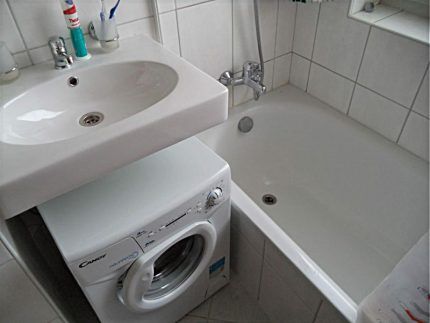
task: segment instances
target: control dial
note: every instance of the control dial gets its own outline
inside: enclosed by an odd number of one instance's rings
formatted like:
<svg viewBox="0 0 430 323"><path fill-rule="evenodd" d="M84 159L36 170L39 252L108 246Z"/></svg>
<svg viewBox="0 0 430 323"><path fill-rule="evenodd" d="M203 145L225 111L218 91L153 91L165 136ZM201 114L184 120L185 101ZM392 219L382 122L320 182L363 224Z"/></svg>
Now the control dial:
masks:
<svg viewBox="0 0 430 323"><path fill-rule="evenodd" d="M212 207L220 202L223 196L223 193L221 188L217 187L210 192L207 198L206 206L208 208Z"/></svg>

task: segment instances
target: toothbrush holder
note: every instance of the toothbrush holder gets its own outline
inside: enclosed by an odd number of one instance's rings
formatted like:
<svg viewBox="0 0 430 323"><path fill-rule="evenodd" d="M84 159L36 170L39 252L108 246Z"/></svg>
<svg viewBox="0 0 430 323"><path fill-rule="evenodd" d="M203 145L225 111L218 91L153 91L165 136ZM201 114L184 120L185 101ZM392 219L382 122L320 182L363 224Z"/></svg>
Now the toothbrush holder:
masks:
<svg viewBox="0 0 430 323"><path fill-rule="evenodd" d="M99 41L102 49L106 51L113 51L119 47L119 37L116 22L114 17L103 21L98 19L94 21L90 22L89 27L88 26L90 36L94 39Z"/></svg>

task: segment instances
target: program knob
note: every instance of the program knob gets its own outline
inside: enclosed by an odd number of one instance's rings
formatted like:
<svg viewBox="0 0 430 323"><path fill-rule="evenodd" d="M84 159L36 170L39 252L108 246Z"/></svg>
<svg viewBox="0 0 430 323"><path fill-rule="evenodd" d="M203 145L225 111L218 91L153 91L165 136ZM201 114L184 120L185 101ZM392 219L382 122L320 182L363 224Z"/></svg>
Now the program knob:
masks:
<svg viewBox="0 0 430 323"><path fill-rule="evenodd" d="M210 192L207 198L207 202L206 204L208 208L209 208L219 203L222 198L223 194L222 189L218 187L216 188Z"/></svg>

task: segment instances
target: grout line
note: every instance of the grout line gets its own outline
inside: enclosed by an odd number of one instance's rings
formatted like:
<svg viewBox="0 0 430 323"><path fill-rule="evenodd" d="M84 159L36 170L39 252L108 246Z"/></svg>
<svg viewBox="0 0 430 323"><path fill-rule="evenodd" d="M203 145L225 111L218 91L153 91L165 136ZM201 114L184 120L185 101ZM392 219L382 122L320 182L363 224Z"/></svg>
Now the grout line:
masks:
<svg viewBox="0 0 430 323"><path fill-rule="evenodd" d="M214 2L216 0L207 0L203 1L193 4L181 7L178 7L176 1L177 0L175 0L175 4L176 10L180 10L188 8L197 6L203 4L210 2Z"/></svg>
<svg viewBox="0 0 430 323"><path fill-rule="evenodd" d="M428 63L420 82L414 97L412 101L411 106L406 116L400 131L398 136L395 142L398 143L405 128L407 122L412 112L413 106L418 96L419 90L420 92L421 87L424 82L427 71L429 68L429 63Z"/></svg>
<svg viewBox="0 0 430 323"><path fill-rule="evenodd" d="M296 3L295 6L294 24L293 31L293 35L291 47L291 52L290 65L289 70L288 79L287 83L290 83L291 74L292 64L292 58L294 50L294 45L296 29L297 19L298 3Z"/></svg>
<svg viewBox="0 0 430 323"><path fill-rule="evenodd" d="M350 111L352 103L353 97L354 96L357 84L361 69L365 54L366 50L367 50L368 40L369 40L372 28L372 26L370 26L369 29L368 34L366 38L365 44L361 58L358 69L356 77L354 83L353 88L349 102L346 113L347 116L349 116Z"/></svg>
<svg viewBox="0 0 430 323"><path fill-rule="evenodd" d="M274 50L274 54L272 70L271 89L272 90L274 88L275 70L276 51L277 47L277 43L279 18L279 1L281 0L278 0L277 3L277 12L276 16L275 35L275 39ZM270 91L270 90L268 91L269 93Z"/></svg>
<svg viewBox="0 0 430 323"><path fill-rule="evenodd" d="M319 5L317 19L315 30L314 38L313 43L309 67L307 80L306 85L305 92L308 92L308 88L310 75L311 68L313 61L314 52L316 40L318 28L320 17L321 7L321 3L319 3Z"/></svg>
<svg viewBox="0 0 430 323"><path fill-rule="evenodd" d="M32 65L34 65L34 63L29 52L29 49L25 40L22 32L14 13L11 6L9 2L9 0L4 0L6 1L6 5L8 8L14 23L17 29L24 46L25 50L27 51L27 55Z"/></svg>
<svg viewBox="0 0 430 323"><path fill-rule="evenodd" d="M400 11L393 13L389 15L376 20L377 21L375 21L371 23L367 22L367 23L371 25L369 26L373 26L377 27L376 24L376 23L381 21L385 19L393 16L403 12L405 10L399 9ZM360 19L359 21L361 21Z"/></svg>
<svg viewBox="0 0 430 323"><path fill-rule="evenodd" d="M234 58L234 52L235 54L234 45L234 21L235 23L234 16L234 0L231 0L231 43L232 49L231 54L231 71L234 77L234 63L235 65ZM229 104L229 109L235 107L235 104L234 87L232 84L229 88L229 99L228 106ZM230 99L231 96L231 101Z"/></svg>
<svg viewBox="0 0 430 323"><path fill-rule="evenodd" d="M276 18L275 27L275 36L274 40L275 40L273 51L273 57L277 56L276 55L276 51L278 43L277 40L278 32L279 14L279 1L281 0L277 0ZM261 27L260 28L261 30Z"/></svg>
<svg viewBox="0 0 430 323"><path fill-rule="evenodd" d="M183 57L182 53L182 49L180 33L179 24L178 13L177 4L177 0L175 0L175 8L176 22L177 32L178 40L179 50L179 54L182 58Z"/></svg>
<svg viewBox="0 0 430 323"><path fill-rule="evenodd" d="M295 52L291 53L302 58L310 62L311 63L316 65L336 75L353 83L354 83L354 91L355 89L355 84L356 84L380 96L387 100L396 104L406 109L407 110L411 109L410 108L401 103L398 102L368 87L367 86L355 81L354 80L326 67L326 66L320 64L314 61L311 61L307 58L302 55ZM352 98L351 96L351 100L352 102Z"/></svg>
<svg viewBox="0 0 430 323"><path fill-rule="evenodd" d="M265 254L266 246L266 240L264 237L263 242L263 250L261 260L260 271L258 287L257 292L257 301L260 299L261 287L262 280L263 274Z"/></svg>
<svg viewBox="0 0 430 323"><path fill-rule="evenodd" d="M317 319L318 315L323 303L323 300L321 300L314 315L314 317L312 321L312 323L315 323Z"/></svg>

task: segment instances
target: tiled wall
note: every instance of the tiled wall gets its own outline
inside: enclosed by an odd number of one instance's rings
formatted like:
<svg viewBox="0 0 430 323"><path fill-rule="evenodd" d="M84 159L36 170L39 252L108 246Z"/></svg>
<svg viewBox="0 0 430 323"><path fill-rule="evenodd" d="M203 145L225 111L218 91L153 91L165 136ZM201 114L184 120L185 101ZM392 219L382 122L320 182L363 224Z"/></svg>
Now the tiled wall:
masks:
<svg viewBox="0 0 430 323"><path fill-rule="evenodd" d="M258 55L256 42L252 0L215 0L209 1L187 0L163 0L158 0L161 27L164 45L216 79L226 70L232 70L238 75L244 62L248 60L258 61ZM265 0L260 2L260 18L263 52L265 62L266 75L264 83L269 90L286 83L288 79L294 28L295 4L286 0ZM231 98L231 105L237 105L252 98L252 91L243 85L230 90Z"/></svg>
<svg viewBox="0 0 430 323"><path fill-rule="evenodd" d="M46 323L61 323L62 321L39 292L21 268L17 262L10 254L0 240L0 291L0 322L23 322Z"/></svg>
<svg viewBox="0 0 430 323"><path fill-rule="evenodd" d="M349 0L336 0L328 3L316 4L297 4L290 82L314 96L421 157L428 160L429 92L429 49L426 45L357 21L347 17Z"/></svg>
<svg viewBox="0 0 430 323"><path fill-rule="evenodd" d="M273 322L285 322L287 317L290 323L346 323L347 321L316 288L270 241L249 219L246 215L233 207L231 225L232 229L231 236L231 266L240 284L246 289L250 296L256 299Z"/></svg>
<svg viewBox="0 0 430 323"><path fill-rule="evenodd" d="M0 40L6 41L8 47L13 54L20 67L24 67L51 59L51 55L47 46L48 38L53 35L60 35L68 39L69 36L61 10L59 0L0 0ZM152 36L154 32L154 26L152 12L149 0L128 0L122 2L117 11L116 19L117 19L119 34L123 38L139 34L147 34ZM85 33L88 24L92 19L96 18L100 9L100 0L78 0L74 3L77 5L82 27ZM114 4L114 0L105 0L109 6Z"/></svg>

